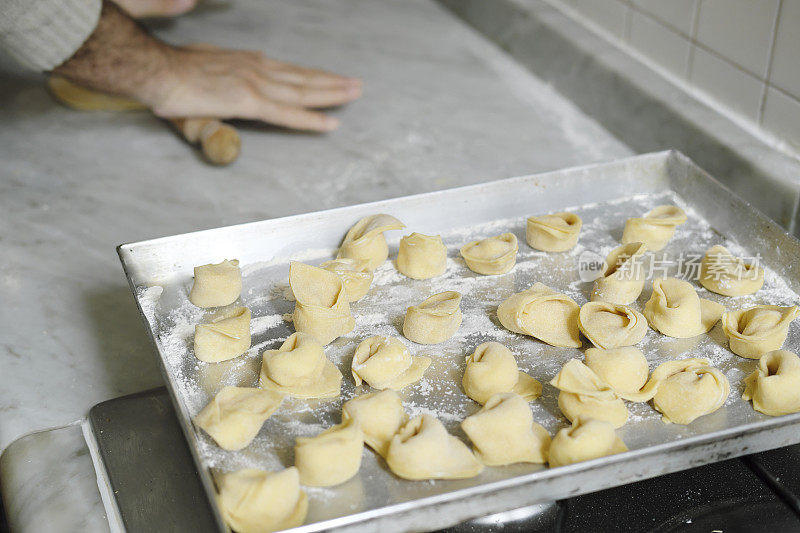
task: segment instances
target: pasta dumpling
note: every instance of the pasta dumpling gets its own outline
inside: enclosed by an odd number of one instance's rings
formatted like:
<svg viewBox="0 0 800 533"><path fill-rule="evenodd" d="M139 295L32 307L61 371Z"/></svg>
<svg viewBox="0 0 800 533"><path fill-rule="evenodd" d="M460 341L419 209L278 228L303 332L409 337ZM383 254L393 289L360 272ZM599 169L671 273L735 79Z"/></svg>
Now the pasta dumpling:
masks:
<svg viewBox="0 0 800 533"><path fill-rule="evenodd" d="M744 380L745 386L742 398L746 401L752 400L753 408L758 411L771 416L778 416L792 413L800 412L800 358L792 352L784 350L777 350L765 354L760 358L755 371Z"/></svg>
<svg viewBox="0 0 800 533"><path fill-rule="evenodd" d="M400 239L397 261L397 268L401 273L410 278L420 280L432 278L442 274L446 271L447 249L439 235L431 236L417 233L413 233Z"/></svg>
<svg viewBox="0 0 800 533"><path fill-rule="evenodd" d="M209 404L204 407L194 418L195 424L209 434L220 447L227 450L239 450L250 444L260 430L263 424L279 407L283 399L283 395L270 391L253 388L235 387L227 386L220 390Z"/></svg>
<svg viewBox="0 0 800 533"><path fill-rule="evenodd" d="M295 465L300 475L300 482L304 485L318 487L324 487L338 485L348 480L357 474L361 464L363 444L363 435L358 425L355 421L350 420L326 430L314 437L297 437L295 447Z"/></svg>
<svg viewBox="0 0 800 533"><path fill-rule="evenodd" d="M369 289L373 279L373 273L368 267L366 262L347 258L343 258L324 262L320 265L320 268L334 273L340 277L344 285L347 302L354 302L359 300L365 296Z"/></svg>
<svg viewBox="0 0 800 533"><path fill-rule="evenodd" d="M719 320L725 309L722 305L712 301L700 298L690 283L674 278L658 278L653 281L653 292L651 297L645 305L644 314L651 327L665 335L677 338L690 338L709 331Z"/></svg>
<svg viewBox="0 0 800 533"><path fill-rule="evenodd" d="M626 400L640 402L650 401L654 392L644 386L648 383L649 370L647 360L642 352L638 348L631 346L607 349L589 348L585 353L585 363L600 379L611 387L618 396Z"/></svg>
<svg viewBox="0 0 800 533"><path fill-rule="evenodd" d="M355 351L351 366L351 370L356 386L360 386L363 381L375 389L391 389L398 390L419 380L431 363L431 358L424 356L412 356L404 344L400 340L390 337L374 336L366 339L359 344Z"/></svg>
<svg viewBox="0 0 800 533"><path fill-rule="evenodd" d="M242 285L241 272L239 266L239 260L224 260L220 263L198 266L194 268L194 282L188 298L195 306L203 308L226 306L236 301L240 296Z"/></svg>
<svg viewBox="0 0 800 533"><path fill-rule="evenodd" d="M740 258L733 256L724 246L716 245L708 250L701 262L700 271L700 282L707 290L726 296L740 296L755 293L764 285L764 270L756 265L746 263Z"/></svg>
<svg viewBox="0 0 800 533"><path fill-rule="evenodd" d="M624 228L621 242L624 244L636 242L644 243L649 251L658 251L664 248L674 234L677 226L686 222L687 218L685 213L681 208L671 205L663 205L655 208L647 213L641 218L631 218L627 220Z"/></svg>
<svg viewBox="0 0 800 533"><path fill-rule="evenodd" d="M647 248L643 243L635 242L619 246L610 252L605 260L605 268L602 276L595 280L592 292L590 296L590 301L599 301L622 305L628 305L636 300L642 292L645 281L644 271L642 265L642 258Z"/></svg>
<svg viewBox="0 0 800 533"><path fill-rule="evenodd" d="M560 212L553 214L538 216L532 216L527 219L526 238L528 245L535 249L548 252L562 252L573 248L577 243L582 224L581 218L577 214L566 212Z"/></svg>
<svg viewBox="0 0 800 533"><path fill-rule="evenodd" d="M557 467L598 458L628 451L627 447L624 443L616 434L612 425L604 421L583 417L579 417L572 422L572 427L561 429L552 440L549 452L549 467Z"/></svg>
<svg viewBox="0 0 800 533"><path fill-rule="evenodd" d="M495 275L507 273L515 266L518 249L518 242L516 236L512 233L506 233L466 244L459 250L469 269L476 273L484 275Z"/></svg>
<svg viewBox="0 0 800 533"><path fill-rule="evenodd" d="M392 439L386 457L387 464L394 474L402 478L412 480L437 479L457 479L474 477L482 471L483 466L465 444L457 438L449 434L440 421L431 415L420 415L408 421Z"/></svg>
<svg viewBox="0 0 800 533"><path fill-rule="evenodd" d="M546 429L534 421L531 410L526 400L514 393L500 393L491 397L478 412L466 418L460 425L473 444L474 453L483 464L490 466L499 466L522 462L529 463L546 463L551 439Z"/></svg>
<svg viewBox="0 0 800 533"><path fill-rule="evenodd" d="M348 401L342 407L342 419L343 423L349 420L355 421L362 430L365 444L371 448L381 456L385 457L392 438L409 419L403 407L400 397L394 390L387 389L382 391L362 395Z"/></svg>
<svg viewBox="0 0 800 533"><path fill-rule="evenodd" d="M460 293L453 291L447 291L433 295L417 305L407 308L403 326L403 335L410 340L419 344L437 344L445 341L456 333L462 322L462 313L460 307L462 297Z"/></svg>
<svg viewBox="0 0 800 533"><path fill-rule="evenodd" d="M251 334L250 330L251 312L247 307L235 307L209 323L199 324L195 327L194 348L194 353L197 359L204 362L219 362L231 359L239 356L246 352L251 346Z"/></svg>
<svg viewBox="0 0 800 533"><path fill-rule="evenodd" d="M748 309L726 312L722 318L722 328L729 341L730 348L732 352L743 357L757 359L765 353L780 349L787 337L790 323L797 318L800 311L797 306L787 307L764 305L759 305Z"/></svg>
<svg viewBox="0 0 800 533"><path fill-rule="evenodd" d="M714 412L724 404L730 392L729 380L719 370L711 366L707 359L692 358L665 362L658 366L653 372L648 386L656 389L653 399L654 406L661 413L664 422L686 425L697 418Z"/></svg>
<svg viewBox="0 0 800 533"><path fill-rule="evenodd" d="M550 384L559 389L558 404L560 410L568 420L572 421L581 416L607 421L617 428L625 424L629 415L627 408L611 387L597 376L591 369L577 359L572 359L565 364L557 375L551 380Z"/></svg>
<svg viewBox="0 0 800 533"><path fill-rule="evenodd" d="M329 398L339 396L342 378L341 372L325 355L323 347L312 336L301 333L294 333L277 349L264 351L260 373L259 386L264 389L273 391L297 398Z"/></svg>
<svg viewBox="0 0 800 533"><path fill-rule="evenodd" d="M505 328L512 332L532 336L550 345L562 347L578 347L582 345L578 323L578 318L580 307L576 302L567 296L553 290L541 283L537 282L530 288L524 291L513 295L500 304L497 310L498 319Z"/></svg>
<svg viewBox="0 0 800 533"><path fill-rule="evenodd" d="M515 357L508 348L497 342L487 342L478 346L473 353L466 358L467 363L462 382L466 395L480 404L484 404L493 396L498 393L514 392L527 401L537 399L542 394L542 384L530 376L518 370Z"/></svg>
<svg viewBox="0 0 800 533"><path fill-rule="evenodd" d="M365 262L368 269L373 271L386 261L388 257L388 246L383 233L390 230L398 230L406 227L401 221L391 215L383 214L378 214L362 218L348 231L338 252L337 258L349 258Z"/></svg>
<svg viewBox="0 0 800 533"><path fill-rule="evenodd" d="M296 300L295 307L292 318L296 331L312 335L323 345L327 345L336 338L349 332L354 328L355 322L351 314L344 283L339 276L330 271L297 262L290 262L289 284Z"/></svg>
<svg viewBox="0 0 800 533"><path fill-rule="evenodd" d="M634 345L644 338L648 329L648 322L641 313L627 306L600 302L589 302L580 308L578 324L580 330L597 348L608 349Z"/></svg>
<svg viewBox="0 0 800 533"><path fill-rule="evenodd" d="M267 533L297 527L305 521L308 509L308 497L300 488L299 475L297 468L292 467L278 472L271 472L250 468L217 475L216 480L218 491L217 500L221 515L230 528L238 533Z"/></svg>

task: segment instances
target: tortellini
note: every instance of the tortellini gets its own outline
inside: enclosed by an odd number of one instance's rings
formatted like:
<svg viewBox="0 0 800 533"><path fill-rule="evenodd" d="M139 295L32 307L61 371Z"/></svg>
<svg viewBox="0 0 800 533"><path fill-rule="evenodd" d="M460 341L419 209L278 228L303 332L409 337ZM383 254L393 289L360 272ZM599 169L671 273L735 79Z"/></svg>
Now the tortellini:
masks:
<svg viewBox="0 0 800 533"><path fill-rule="evenodd" d="M753 408L758 411L771 416L776 416L800 412L800 358L792 352L781 350L777 350L765 354L760 358L755 371L744 380L745 388L742 398L746 401L752 400Z"/></svg>
<svg viewBox="0 0 800 533"><path fill-rule="evenodd" d="M198 413L194 419L195 424L209 434L220 447L227 450L239 450L249 445L258 433L264 423L279 407L283 399L283 395L270 391L252 388L236 387L227 386L220 390L209 404Z"/></svg>
<svg viewBox="0 0 800 533"><path fill-rule="evenodd" d="M611 387L617 395L626 400L641 402L650 400L654 392L650 392L645 386L648 381L649 370L647 360L642 352L637 347L627 346L607 350L595 348L588 348L585 353L585 363L600 379Z"/></svg>
<svg viewBox="0 0 800 533"><path fill-rule="evenodd" d="M390 443L393 437L409 419L403 407L400 397L394 390L387 389L382 391L362 395L348 401L342 407L342 419L343 423L349 420L355 421L362 430L365 444L371 448L381 456L385 457Z"/></svg>
<svg viewBox="0 0 800 533"><path fill-rule="evenodd" d="M466 358L467 363L462 382L464 389L468 397L483 405L494 395L498 393L514 392L526 400L532 400L538 398L542 392L542 387L541 383L518 369L515 357L509 349L497 342L487 342L478 346L473 353Z"/></svg>
<svg viewBox="0 0 800 533"><path fill-rule="evenodd" d="M756 265L746 263L740 258L734 256L723 246L715 245L707 251L701 263L700 270L700 283L708 290L726 296L738 296L751 294L757 292L764 284L764 270Z"/></svg>
<svg viewBox="0 0 800 533"><path fill-rule="evenodd" d="M336 338L349 332L354 328L355 322L351 314L344 283L339 276L330 271L297 262L290 262L289 283L296 300L293 316L295 331L312 335L323 345L327 345Z"/></svg>
<svg viewBox="0 0 800 533"><path fill-rule="evenodd" d="M439 420L429 415L421 415L409 420L392 439L386 457L387 464L394 474L402 478L412 480L439 479L457 479L474 477L482 471L483 466L465 444L454 436L450 435Z"/></svg>
<svg viewBox="0 0 800 533"><path fill-rule="evenodd" d="M300 482L304 485L318 487L324 487L338 485L348 480L357 474L361 464L363 444L363 435L357 423L351 420L330 428L314 437L297 437L295 447L295 465L300 475Z"/></svg>
<svg viewBox="0 0 800 533"><path fill-rule="evenodd" d="M412 356L405 345L399 340L391 337L373 336L362 341L356 348L350 369L357 387L364 381L375 389L391 389L398 390L419 380L431 363L431 358L424 356Z"/></svg>
<svg viewBox="0 0 800 533"><path fill-rule="evenodd" d="M348 302L354 302L359 300L365 296L369 289L373 279L373 273L368 267L366 262L353 259L344 258L323 262L319 267L337 274L342 280Z"/></svg>
<svg viewBox="0 0 800 533"><path fill-rule="evenodd" d="M500 304L497 310L497 316L503 327L513 332L532 336L550 345L561 347L578 347L582 345L578 323L578 317L580 308L576 302L567 296L553 290L541 283L536 282L531 288L513 295Z"/></svg>
<svg viewBox="0 0 800 533"><path fill-rule="evenodd" d="M446 269L447 249L439 235L431 236L417 233L413 233L400 239L397 261L397 268L401 273L410 278L420 280L429 279L443 274Z"/></svg>
<svg viewBox="0 0 800 533"><path fill-rule="evenodd" d="M194 353L197 359L204 362L219 362L231 359L239 356L246 352L251 346L251 334L250 330L251 312L247 307L235 307L207 324L199 324L195 327L194 348Z"/></svg>
<svg viewBox="0 0 800 533"><path fill-rule="evenodd" d="M514 393L500 393L491 397L480 411L466 418L460 425L473 444L474 453L483 464L490 466L499 466L522 462L529 463L546 463L551 437L545 428L534 422L531 410L526 400Z"/></svg>
<svg viewBox="0 0 800 533"><path fill-rule="evenodd" d="M687 425L697 418L714 412L724 404L730 392L729 380L717 369L711 366L707 359L692 358L665 362L655 369L647 386L657 388L652 401L656 409L661 412L663 422Z"/></svg>
<svg viewBox="0 0 800 533"><path fill-rule="evenodd" d="M645 282L645 277L642 265L642 258L647 248L643 243L634 242L628 244L624 244L611 251L605 259L605 268L602 276L595 280L592 293L590 297L591 301L599 301L622 305L628 305L636 300L642 292Z"/></svg>
<svg viewBox="0 0 800 533"><path fill-rule="evenodd" d="M469 269L476 273L484 275L495 275L507 273L515 266L518 249L518 242L516 236L512 233L506 233L478 241L473 241L463 246L459 251Z"/></svg>
<svg viewBox="0 0 800 533"><path fill-rule="evenodd" d="M624 443L616 434L612 425L604 421L583 417L579 417L572 422L572 427L561 429L552 440L549 452L549 467L556 467L616 454L628 451L627 447Z"/></svg>
<svg viewBox="0 0 800 533"><path fill-rule="evenodd" d="M663 205L655 208L647 213L641 218L631 218L627 220L624 228L621 242L625 244L639 242L646 244L648 250L657 251L662 250L673 236L677 226L686 222L687 218L685 213L681 208L671 205Z"/></svg>
<svg viewBox="0 0 800 533"><path fill-rule="evenodd" d="M700 298L690 283L674 278L658 278L653 281L653 292L651 297L645 305L644 315L649 322L650 326L665 335L677 338L690 338L709 331L718 322L724 311L724 306L713 301Z"/></svg>
<svg viewBox="0 0 800 533"><path fill-rule="evenodd" d="M648 329L648 323L644 316L636 310L626 306L601 302L589 302L580 308L578 324L580 330L597 348L608 349L634 345L644 338Z"/></svg>
<svg viewBox="0 0 800 533"><path fill-rule="evenodd" d="M582 224L581 218L577 214L566 212L560 212L553 214L538 216L532 216L527 219L526 238L528 244L535 249L548 252L562 252L573 248L577 243Z"/></svg>
<svg viewBox="0 0 800 533"><path fill-rule="evenodd" d="M301 333L293 333L277 350L266 350L263 354L259 383L261 388L277 392L298 398L327 398L339 396L342 378L341 372L325 355L323 348L312 336Z"/></svg>
<svg viewBox="0 0 800 533"><path fill-rule="evenodd" d="M297 527L305 521L308 509L308 497L300 488L299 475L297 468L292 467L278 472L271 472L255 469L246 469L216 475L216 483L218 488L217 503L224 521L237 533L267 533Z"/></svg>
<svg viewBox="0 0 800 533"><path fill-rule="evenodd" d="M194 267L194 282L188 298L195 306L203 308L216 307L229 305L238 299L241 293L242 283L241 273L238 260L224 260L217 264L210 264Z"/></svg>
<svg viewBox="0 0 800 533"><path fill-rule="evenodd" d="M410 340L419 344L437 344L445 341L456 333L462 322L462 313L460 307L462 297L460 293L453 291L447 291L433 295L417 305L407 308L403 326L403 335Z"/></svg>
<svg viewBox="0 0 800 533"><path fill-rule="evenodd" d="M550 383L560 391L558 398L558 407L568 420L573 421L580 416L584 416L609 422L616 428L621 427L627 421L629 414L625 404L609 385L602 380L588 367L577 359L572 359L566 363Z"/></svg>
<svg viewBox="0 0 800 533"><path fill-rule="evenodd" d="M722 328L729 340L730 349L734 353L743 357L756 359L765 353L780 349L787 337L790 323L795 320L800 312L796 306L788 307L765 305L759 305L748 309L728 312L722 316Z"/></svg>
<svg viewBox="0 0 800 533"><path fill-rule="evenodd" d="M388 257L388 246L384 235L385 231L402 229L406 226L392 215L379 214L365 217L361 219L348 231L338 252L337 258L348 258L366 262L368 269L373 271L386 261Z"/></svg>

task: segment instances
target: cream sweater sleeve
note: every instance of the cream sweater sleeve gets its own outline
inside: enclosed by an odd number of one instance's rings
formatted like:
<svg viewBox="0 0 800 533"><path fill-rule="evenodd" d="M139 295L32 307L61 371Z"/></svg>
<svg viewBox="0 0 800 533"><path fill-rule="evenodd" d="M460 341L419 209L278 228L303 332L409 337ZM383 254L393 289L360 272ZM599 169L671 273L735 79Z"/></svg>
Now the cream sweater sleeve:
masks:
<svg viewBox="0 0 800 533"><path fill-rule="evenodd" d="M53 69L73 55L93 32L98 22L103 0L0 0L0 48L24 66L32 70L45 71Z"/></svg>

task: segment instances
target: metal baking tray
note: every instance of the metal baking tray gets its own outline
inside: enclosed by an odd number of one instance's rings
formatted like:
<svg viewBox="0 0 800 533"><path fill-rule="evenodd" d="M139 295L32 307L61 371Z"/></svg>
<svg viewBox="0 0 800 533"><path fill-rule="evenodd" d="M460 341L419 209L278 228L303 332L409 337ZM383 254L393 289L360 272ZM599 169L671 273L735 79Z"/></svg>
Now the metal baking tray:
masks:
<svg viewBox="0 0 800 533"><path fill-rule="evenodd" d="M138 305L156 347L165 379L209 499L214 503L212 471L254 467L274 470L293 465L293 439L315 434L339 421L341 403L357 394L348 367L358 341L375 334L399 336L415 354L428 354L435 360L421 381L401 391L409 415L432 413L463 440L459 422L479 408L463 394L460 383L465 357L480 343L494 339L512 348L521 368L545 384L543 398L532 403L535 419L552 433L567 425L556 404L557 390L546 384L568 359L582 356L581 350L558 348L504 330L496 319L496 306L507 297L539 280L584 304L592 285L578 276L578 262L603 256L618 243L625 220L666 202L682 206L689 216L666 249L653 255L648 267L653 275L693 275L688 265L713 244L723 243L738 255L755 257L767 270L765 287L754 295L730 299L709 293L696 284L702 296L722 302L731 310L759 303L789 305L800 303L800 243L677 151L638 156L614 162L514 178L437 192L121 245L118 252ZM757 364L732 354L718 324L709 334L690 339L672 339L651 331L640 345L652 368L666 360L693 356L709 358L731 381L732 391L723 408L686 426L665 424L650 404L628 404L632 419L619 431L631 452L553 469L531 464L487 469L476 478L456 481L405 481L393 476L378 457L367 449L358 476L333 488L309 488L310 508L306 524L292 531L414 531L436 529L476 517L594 491L716 461L800 442L800 414L772 418L761 414L741 399L743 380ZM268 420L253 443L241 452L224 452L190 420L223 385L256 386L262 350L277 347L293 330L285 317L294 307L287 294L288 260L293 259L315 264L332 257L347 229L362 216L388 212L404 221L408 229L388 234L391 258L402 233L441 234L449 249L448 270L442 277L421 282L402 277L389 260L377 271L370 294L352 306L357 328L328 346L325 353L344 373L342 398L325 401L286 400L280 410ZM227 258L239 258L243 273L242 303L253 310L253 345L241 358L217 364L201 364L190 352L194 326L214 313L194 308L187 300L193 267ZM456 337L436 346L418 346L402 338L400 328L406 307L444 289L462 292L463 325ZM578 246L567 253L540 253L525 245L525 217L567 209L577 212L585 221ZM468 240L513 231L521 243L516 268L503 276L478 276L467 269L457 251ZM785 348L800 350L800 329L792 325ZM640 308L650 296L650 281L636 305Z"/></svg>

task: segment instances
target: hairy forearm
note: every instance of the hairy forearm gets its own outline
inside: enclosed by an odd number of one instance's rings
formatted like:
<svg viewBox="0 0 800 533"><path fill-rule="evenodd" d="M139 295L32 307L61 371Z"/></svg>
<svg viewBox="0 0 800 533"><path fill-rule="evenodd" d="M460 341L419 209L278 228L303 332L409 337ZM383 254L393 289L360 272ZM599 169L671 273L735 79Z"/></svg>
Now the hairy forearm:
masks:
<svg viewBox="0 0 800 533"><path fill-rule="evenodd" d="M133 98L149 104L156 98L161 84L160 80L168 70L167 61L169 47L148 34L144 29L109 0L105 0L97 27L84 44L66 61L52 72L83 86L104 92Z"/></svg>

